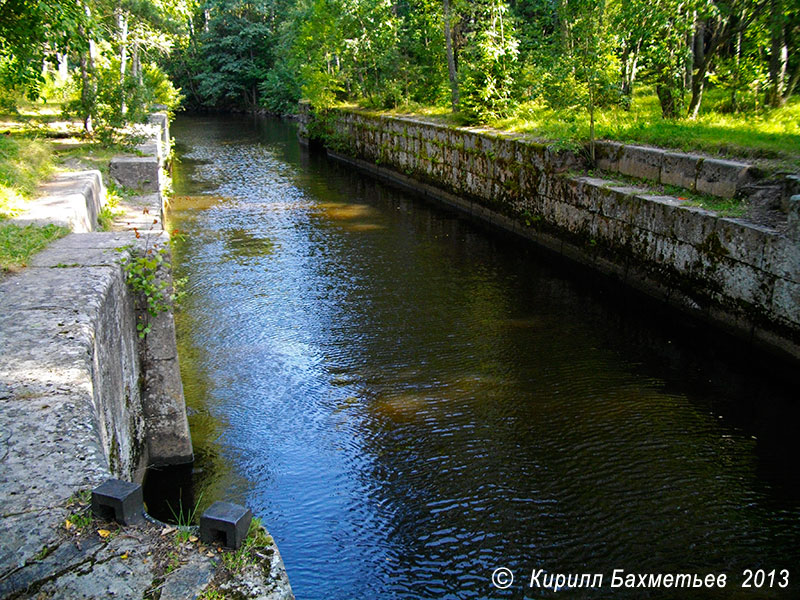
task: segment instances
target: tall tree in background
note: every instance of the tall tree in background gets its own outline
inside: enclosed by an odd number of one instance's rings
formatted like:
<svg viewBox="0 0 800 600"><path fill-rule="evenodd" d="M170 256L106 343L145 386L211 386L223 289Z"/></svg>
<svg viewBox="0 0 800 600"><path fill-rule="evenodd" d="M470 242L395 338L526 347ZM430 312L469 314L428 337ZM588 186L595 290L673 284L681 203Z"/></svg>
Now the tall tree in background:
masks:
<svg viewBox="0 0 800 600"><path fill-rule="evenodd" d="M457 70L453 37L453 17L450 2L450 0L443 0L443 22L446 51L446 56L448 69L448 73L451 95L450 100L453 113L458 109L460 96L459 91Z"/></svg>
<svg viewBox="0 0 800 600"><path fill-rule="evenodd" d="M57 53L66 53L72 41L78 37L79 28L83 27L85 15L80 4L67 0L4 0L0 5L0 84L6 87L23 87L33 99L38 96L40 87L44 80L42 70L45 61L55 62Z"/></svg>
<svg viewBox="0 0 800 600"><path fill-rule="evenodd" d="M503 0L487 0L474 5L472 32L469 32L468 44L462 56L460 79L460 110L469 120L484 120L506 115L513 104L515 95L514 90L517 70L518 42L516 38L513 21L509 18L508 7Z"/></svg>

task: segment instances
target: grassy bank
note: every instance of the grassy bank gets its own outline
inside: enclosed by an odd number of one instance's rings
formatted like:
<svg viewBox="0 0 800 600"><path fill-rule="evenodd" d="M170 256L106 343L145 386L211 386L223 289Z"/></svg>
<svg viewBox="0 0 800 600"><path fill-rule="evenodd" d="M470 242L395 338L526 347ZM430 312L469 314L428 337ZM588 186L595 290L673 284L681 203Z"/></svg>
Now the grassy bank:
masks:
<svg viewBox="0 0 800 600"><path fill-rule="evenodd" d="M54 171L52 149L49 143L43 141L9 133L0 134L0 219L8 218L21 210L26 202L34 196L38 184Z"/></svg>
<svg viewBox="0 0 800 600"><path fill-rule="evenodd" d="M112 157L124 153L129 146L108 143L84 136L80 123L62 118L60 104L21 102L17 111L0 115L0 273L19 269L27 264L31 256L68 232L65 228L52 226L40 227L33 226L19 227L11 219L23 211L27 203L36 197L38 186L57 171L95 169L101 170L107 180L108 165ZM113 215L113 206L108 206L101 215L101 225L108 227Z"/></svg>
<svg viewBox="0 0 800 600"><path fill-rule="evenodd" d="M50 243L68 234L70 229L54 225L38 226L30 225L22 227L11 222L0 222L0 273L15 271L27 265L32 255L47 247Z"/></svg>
<svg viewBox="0 0 800 600"><path fill-rule="evenodd" d="M776 109L735 113L725 112L727 96L715 90L709 90L704 101L704 109L696 120L684 119L669 120L662 118L658 101L652 90L644 87L636 94L629 111L618 107L607 107L596 111L595 138L643 144L686 151L697 151L749 159L767 159L775 162L776 167L800 171L800 97L793 96L786 106ZM570 144L580 144L589 141L589 119L587 111L581 108L554 109L538 102L528 102L517 106L509 117L488 122L486 126L497 129ZM413 106L387 111L391 114L415 116L455 125L463 124L463 118L457 113L451 113L447 108Z"/></svg>

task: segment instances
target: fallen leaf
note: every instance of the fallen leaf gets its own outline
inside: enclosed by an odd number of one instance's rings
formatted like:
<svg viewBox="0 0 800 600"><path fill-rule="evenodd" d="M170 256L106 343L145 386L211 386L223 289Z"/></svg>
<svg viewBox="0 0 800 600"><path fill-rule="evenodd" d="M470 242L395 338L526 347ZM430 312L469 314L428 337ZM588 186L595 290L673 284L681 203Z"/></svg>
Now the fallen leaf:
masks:
<svg viewBox="0 0 800 600"><path fill-rule="evenodd" d="M103 538L107 538L110 534L111 533L109 530L101 529L99 530L97 530L98 535Z"/></svg>
<svg viewBox="0 0 800 600"><path fill-rule="evenodd" d="M206 556L209 557L213 557L216 555L212 552L210 551L206 553Z"/></svg>
<svg viewBox="0 0 800 600"><path fill-rule="evenodd" d="M126 552L119 557L124 560L128 559L129 556L127 552Z"/></svg>
<svg viewBox="0 0 800 600"><path fill-rule="evenodd" d="M74 524L68 519L66 519L64 523L64 525L67 530L71 530L74 526Z"/></svg>
<svg viewBox="0 0 800 600"><path fill-rule="evenodd" d="M176 531L176 528L167 526L162 530L160 535L163 536L168 535Z"/></svg>
<svg viewBox="0 0 800 600"><path fill-rule="evenodd" d="M199 538L196 536L193 535L188 538L190 542L194 543L198 541Z"/></svg>

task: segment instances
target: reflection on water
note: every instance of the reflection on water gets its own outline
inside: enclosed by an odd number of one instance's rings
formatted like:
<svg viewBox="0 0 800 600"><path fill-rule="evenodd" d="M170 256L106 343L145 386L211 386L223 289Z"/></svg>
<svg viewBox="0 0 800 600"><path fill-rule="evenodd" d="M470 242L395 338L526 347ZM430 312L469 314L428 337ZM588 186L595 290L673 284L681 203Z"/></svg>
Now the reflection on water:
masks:
<svg viewBox="0 0 800 600"><path fill-rule="evenodd" d="M800 563L800 483L796 466L798 406L789 389L753 355L735 359L736 347L632 295L617 293L591 276L390 189L299 148L291 124L257 118L183 117L172 128L183 155L175 170L176 201L169 217L185 236L176 249L177 275L187 277L185 306L178 317L180 356L197 458L196 490L204 506L219 498L246 503L265 521L280 547L299 599L547 597L526 587L533 567L550 572L606 573L605 590L560 592L558 597L607 597L612 569L634 572L727 573L732 583L720 593L686 590L680 597L764 597L739 588L743 568L790 569ZM492 588L489 575L500 565L516 573L517 582L503 593ZM622 590L615 597L676 597L670 590ZM800 587L770 590L768 597L797 598Z"/></svg>

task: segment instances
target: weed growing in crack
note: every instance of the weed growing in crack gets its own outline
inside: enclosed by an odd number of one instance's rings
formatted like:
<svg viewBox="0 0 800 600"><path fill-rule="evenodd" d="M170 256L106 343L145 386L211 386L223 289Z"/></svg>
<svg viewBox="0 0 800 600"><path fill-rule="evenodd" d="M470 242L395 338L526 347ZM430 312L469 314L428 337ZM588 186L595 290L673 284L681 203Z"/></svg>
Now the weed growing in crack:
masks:
<svg viewBox="0 0 800 600"><path fill-rule="evenodd" d="M199 506L202 500L202 495L201 493L193 507L185 510L182 504L182 497L179 498L177 512L168 502L167 505L172 515L177 527L176 540L179 544L189 541L196 541L194 529L192 525L199 509Z"/></svg>
<svg viewBox="0 0 800 600"><path fill-rule="evenodd" d="M73 494L67 501L66 508L73 510L63 523L66 530L79 534L83 532L89 528L92 522L92 516L90 504L91 500L91 490L82 490Z"/></svg>
<svg viewBox="0 0 800 600"><path fill-rule="evenodd" d="M171 310L177 303L179 294L176 294L174 287L170 289L169 281L160 274L171 270L171 264L169 260L169 247L167 242L153 241L160 233L155 236L147 235L145 247L140 250L131 245L119 248L120 251L127 250L129 255L123 260L122 264L126 277L126 282L133 292L139 294L145 299L146 309L137 324L137 330L140 338L144 338L151 330L150 317L155 317L164 312ZM140 230L134 229L137 240L141 238L143 234ZM153 225L157 224L158 220L154 218ZM149 210L145 209L143 214L148 214Z"/></svg>
<svg viewBox="0 0 800 600"><path fill-rule="evenodd" d="M243 571L246 566L253 564L257 564L269 558L264 552L273 543L273 539L266 531L261 524L260 519L254 518L251 522L247 535L242 545L238 550L224 553L222 555L222 561L223 565L230 573L234 574Z"/></svg>

